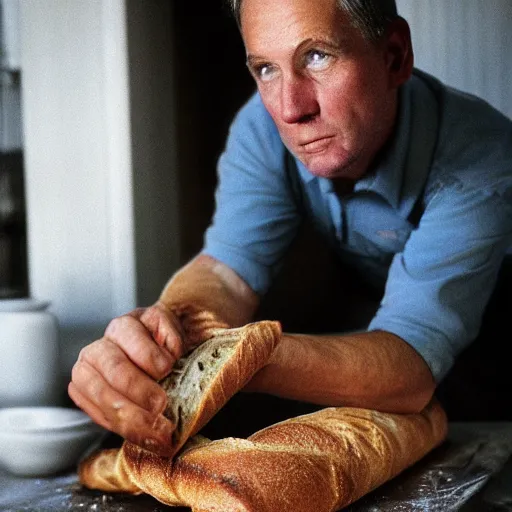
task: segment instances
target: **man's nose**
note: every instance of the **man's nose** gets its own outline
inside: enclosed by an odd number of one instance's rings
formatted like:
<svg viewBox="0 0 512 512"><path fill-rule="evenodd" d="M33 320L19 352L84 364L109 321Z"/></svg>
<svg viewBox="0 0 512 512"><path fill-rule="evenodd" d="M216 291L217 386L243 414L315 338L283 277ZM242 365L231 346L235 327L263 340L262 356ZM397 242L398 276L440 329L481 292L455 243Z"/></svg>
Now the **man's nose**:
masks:
<svg viewBox="0 0 512 512"><path fill-rule="evenodd" d="M316 96L314 86L308 78L297 75L293 75L288 77L284 77L281 84L281 115L282 121L290 124L309 121L319 113L319 105Z"/></svg>

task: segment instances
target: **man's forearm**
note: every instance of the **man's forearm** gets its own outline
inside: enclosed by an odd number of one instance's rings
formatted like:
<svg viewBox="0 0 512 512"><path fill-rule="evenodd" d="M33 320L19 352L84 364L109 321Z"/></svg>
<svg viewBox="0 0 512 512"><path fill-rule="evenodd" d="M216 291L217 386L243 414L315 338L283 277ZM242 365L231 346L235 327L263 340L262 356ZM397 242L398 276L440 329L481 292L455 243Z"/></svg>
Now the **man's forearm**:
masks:
<svg viewBox="0 0 512 512"><path fill-rule="evenodd" d="M419 412L430 400L436 386L428 366L415 350L395 335L385 332L365 332L346 335L312 336L284 334L269 364L259 372L249 384L245 390L263 392L283 397L330 406L346 406L361 407L393 412Z"/></svg>
<svg viewBox="0 0 512 512"><path fill-rule="evenodd" d="M295 334L284 334L269 363L255 376L246 389L329 406L355 406L395 412L413 412L421 410L430 400L435 387L431 373L423 359L411 347L398 337L386 332L371 332L345 335L318 336ZM251 321L260 299L243 280L228 267L208 256L200 255L178 272L165 287L159 301L169 308L186 305L190 305L213 312L222 320L232 327L239 326Z"/></svg>
<svg viewBox="0 0 512 512"><path fill-rule="evenodd" d="M240 326L250 321L259 303L259 299L257 295L235 272L225 265L206 255L199 255L175 274L164 289L158 301L170 308L191 305L215 313L217 317L232 327Z"/></svg>

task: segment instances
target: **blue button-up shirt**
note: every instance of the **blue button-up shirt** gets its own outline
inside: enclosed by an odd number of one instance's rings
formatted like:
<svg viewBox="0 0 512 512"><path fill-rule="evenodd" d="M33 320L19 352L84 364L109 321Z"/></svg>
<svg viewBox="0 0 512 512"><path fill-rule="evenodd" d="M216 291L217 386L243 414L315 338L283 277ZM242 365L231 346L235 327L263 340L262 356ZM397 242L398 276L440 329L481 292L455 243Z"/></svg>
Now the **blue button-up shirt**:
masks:
<svg viewBox="0 0 512 512"><path fill-rule="evenodd" d="M259 295L266 292L279 268L285 253L297 232L303 216L307 215L335 249L341 261L357 266L372 281L386 285L383 300L368 329L388 331L402 338L421 354L438 382L448 372L457 354L478 334L483 311L495 284L498 270L512 240L512 122L481 100L447 87L416 69L413 76L401 89L398 122L391 145L375 170L356 183L353 193L339 198L330 180L314 176L287 151L272 120L256 93L241 110L232 125L226 147L218 166L219 182L216 194L216 210L213 221L206 234L204 252L233 268Z"/></svg>

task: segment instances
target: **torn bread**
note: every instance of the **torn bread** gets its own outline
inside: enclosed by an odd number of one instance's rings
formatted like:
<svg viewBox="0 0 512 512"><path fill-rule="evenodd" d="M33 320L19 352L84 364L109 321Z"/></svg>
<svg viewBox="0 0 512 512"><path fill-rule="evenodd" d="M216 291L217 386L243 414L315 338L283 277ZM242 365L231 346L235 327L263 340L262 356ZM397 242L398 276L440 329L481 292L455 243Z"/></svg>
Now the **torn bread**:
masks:
<svg viewBox="0 0 512 512"><path fill-rule="evenodd" d="M162 380L160 384L166 391L168 398L168 405L164 413L176 426L172 439L172 454L176 453L185 443L187 439L199 431L226 403L234 394L244 387L254 374L264 366L281 338L281 328L279 322L263 321L232 329L215 328L208 322L208 331L198 330L197 325L193 322L189 330L199 337L200 333L208 332L211 337L186 356L178 360L169 376Z"/></svg>

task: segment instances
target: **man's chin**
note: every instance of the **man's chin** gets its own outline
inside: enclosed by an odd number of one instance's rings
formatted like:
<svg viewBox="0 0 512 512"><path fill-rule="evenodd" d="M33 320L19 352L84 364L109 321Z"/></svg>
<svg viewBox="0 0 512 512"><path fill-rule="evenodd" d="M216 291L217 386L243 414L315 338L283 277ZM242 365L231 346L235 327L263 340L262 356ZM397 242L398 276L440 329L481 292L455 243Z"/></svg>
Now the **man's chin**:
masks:
<svg viewBox="0 0 512 512"><path fill-rule="evenodd" d="M316 177L329 179L342 178L354 179L355 180L360 178L360 173L357 172L356 167L353 160L344 162L337 161L331 162L312 158L314 159L301 159L301 161L309 172Z"/></svg>

